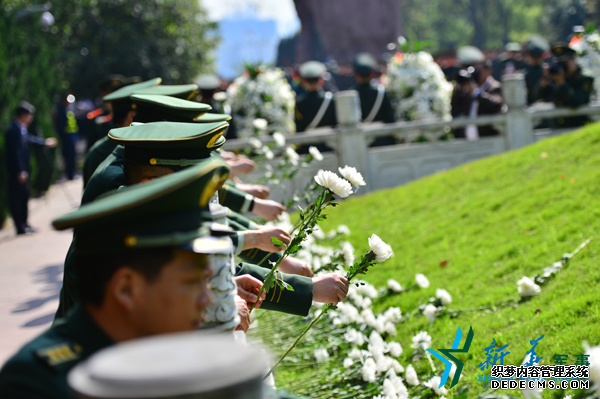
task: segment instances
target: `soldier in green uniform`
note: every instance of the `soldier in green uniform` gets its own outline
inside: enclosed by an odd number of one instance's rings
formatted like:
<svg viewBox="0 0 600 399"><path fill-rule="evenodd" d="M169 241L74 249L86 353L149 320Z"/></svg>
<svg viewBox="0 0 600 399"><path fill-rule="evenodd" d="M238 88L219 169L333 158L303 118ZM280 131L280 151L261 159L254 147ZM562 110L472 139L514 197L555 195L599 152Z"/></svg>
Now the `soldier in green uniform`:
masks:
<svg viewBox="0 0 600 399"><path fill-rule="evenodd" d="M527 40L526 47L528 58L528 64L525 69L524 75L527 91L527 101L530 106L533 103L538 100L537 95L537 88L539 83L543 76L544 53L549 49L549 44L545 39L539 36L533 35Z"/></svg>
<svg viewBox="0 0 600 399"><path fill-rule="evenodd" d="M203 310L211 301L206 279L211 277L206 255L218 248L232 245L227 238L208 237L210 231L203 216L208 210L208 203L218 186L227 176L229 169L225 163L217 160L145 184L125 189L81 208L54 221L53 226L59 230L75 227L81 252L75 262L78 270L81 302L62 323L55 325L19 350L3 367L0 373L0 397L13 399L26 398L73 398L67 383L67 373L78 363L98 351L114 343L152 335L195 330L202 324Z"/></svg>
<svg viewBox="0 0 600 399"><path fill-rule="evenodd" d="M361 105L362 119L363 124L378 121L386 123L391 123L395 122L395 114L389 97L383 85L379 84L375 86L371 83L376 76L376 61L369 53L360 53L353 59L353 66L355 73L355 79L357 84L353 89L358 91ZM370 146L372 147L390 145L396 144L396 139L392 136L378 137Z"/></svg>
<svg viewBox="0 0 600 399"><path fill-rule="evenodd" d="M593 88L594 78L590 76L579 67L576 60L576 52L565 43L560 42L553 45L551 50L557 62L551 65L546 76L543 77L539 83L538 94L540 98L551 100L558 107L570 107L574 108L588 104ZM558 118L554 122L555 127L562 128L581 126L589 122L588 116L574 116L576 117Z"/></svg>
<svg viewBox="0 0 600 399"><path fill-rule="evenodd" d="M144 82L127 86L117 90L107 96L103 97L104 102L110 104L113 116L112 121L113 127L121 127L130 125L135 115L130 99L130 95L142 89L157 85L161 82L161 78L155 78ZM82 173L84 188L97 167L114 149L115 145L104 136L97 141L87 153Z"/></svg>
<svg viewBox="0 0 600 399"><path fill-rule="evenodd" d="M195 81L198 86L200 93L200 100L204 103L208 104L212 107L210 113L225 114L231 114L231 108L226 104L215 99L215 94L220 93L221 85L221 81L217 75L211 74L204 74L197 77ZM227 138L232 139L237 138L237 130L234 122L231 120L229 128L226 134Z"/></svg>
<svg viewBox="0 0 600 399"><path fill-rule="evenodd" d="M119 146L98 168L84 191L83 203L86 204L96 199L99 195L122 186L140 183L171 173L196 163L203 162L209 157L213 149L223 144L222 133L228 123L198 124L157 122L116 129L110 132L110 138L126 146ZM267 308L272 304L275 309L306 316L313 300L320 302L336 302L344 299L348 282L333 273L313 279L304 276L309 275L305 269L307 265L293 258L286 258L279 267L285 272L305 275L293 276L283 275L284 279L296 289L276 296L273 292ZM234 237L238 255L244 260L256 263L264 259L268 253L277 251L270 241L270 236L275 236L283 241L290 241L286 233L278 229L269 229L261 228L250 231L246 228L232 221L232 226L242 233ZM65 264L65 277L56 319L62 318L77 301L75 294L76 278L72 265L72 260L77 247L77 236L69 250ZM264 278L269 263L265 261L262 267L243 263L238 269L238 275L248 274L260 279ZM175 112L173 106L164 109L183 115L191 110L182 108ZM268 260L275 261L279 258L279 254L272 254ZM176 99L170 99L169 104L173 105ZM238 215L239 222L244 218Z"/></svg>

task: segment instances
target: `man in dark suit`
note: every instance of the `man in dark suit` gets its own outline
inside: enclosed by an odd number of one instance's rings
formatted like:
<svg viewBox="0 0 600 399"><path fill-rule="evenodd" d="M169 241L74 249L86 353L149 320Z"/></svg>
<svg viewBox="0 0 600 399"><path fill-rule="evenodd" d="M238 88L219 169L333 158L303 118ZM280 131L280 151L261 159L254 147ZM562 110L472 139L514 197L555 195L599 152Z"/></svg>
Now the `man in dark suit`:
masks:
<svg viewBox="0 0 600 399"><path fill-rule="evenodd" d="M45 139L28 134L27 128L33 120L35 111L35 107L27 102L21 101L18 106L16 112L16 118L7 130L5 139L6 147L6 154L8 177L8 187L9 207L15 226L18 235L35 233L35 229L28 225L27 219L28 215L29 181L30 167L28 145L44 146L52 147L56 146L56 139L52 138Z"/></svg>
<svg viewBox="0 0 600 399"><path fill-rule="evenodd" d="M475 117L479 115L486 115L501 113L504 105L502 94L502 84L492 77L493 63L489 60L475 64L472 74L468 72L471 68L465 71L461 71L460 76L464 79L458 79L456 87L452 97L452 117L460 116ZM484 126L469 125L463 131L455 130L455 137L465 137L473 141L479 137L492 136L498 135L500 133L490 125Z"/></svg>
<svg viewBox="0 0 600 399"><path fill-rule="evenodd" d="M360 99L362 116L362 123L368 123L378 121L386 123L391 123L395 122L395 114L389 97L382 83L374 86L372 82L376 75L375 71L376 67L376 60L369 53L360 53L353 59L353 66L355 73L355 78L357 85L352 89L357 90ZM369 146L383 146L396 144L396 139L392 136L379 137Z"/></svg>

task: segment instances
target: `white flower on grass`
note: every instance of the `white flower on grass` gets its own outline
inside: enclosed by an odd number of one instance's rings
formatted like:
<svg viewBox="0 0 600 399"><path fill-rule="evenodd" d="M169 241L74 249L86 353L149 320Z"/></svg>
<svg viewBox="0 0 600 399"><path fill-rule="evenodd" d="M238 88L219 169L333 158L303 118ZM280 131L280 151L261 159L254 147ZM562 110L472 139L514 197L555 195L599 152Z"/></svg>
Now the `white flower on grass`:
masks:
<svg viewBox="0 0 600 399"><path fill-rule="evenodd" d="M412 338L412 342L413 342L411 346L413 349L417 349L421 347L425 349L426 349L430 348L432 339L430 335L425 331L422 331Z"/></svg>
<svg viewBox="0 0 600 399"><path fill-rule="evenodd" d="M399 373L403 373L405 370L404 368L397 360L393 359L392 366L395 372L401 374Z"/></svg>
<svg viewBox="0 0 600 399"><path fill-rule="evenodd" d="M403 349L400 343L396 342L390 342L388 345L388 350L391 356L395 357L399 357L403 352Z"/></svg>
<svg viewBox="0 0 600 399"><path fill-rule="evenodd" d="M353 185L359 187L357 186L362 186L367 185L361 173L356 170L356 168L348 166L343 167L345 168L338 168L341 175Z"/></svg>
<svg viewBox="0 0 600 399"><path fill-rule="evenodd" d="M435 321L436 317L437 308L433 305L432 304L428 304L423 311L423 313L429 322L432 323Z"/></svg>
<svg viewBox="0 0 600 399"><path fill-rule="evenodd" d="M354 263L355 258L354 255L354 249L352 245L348 242L347 241L343 243L342 251L342 255L344 260L344 263L348 266L352 266Z"/></svg>
<svg viewBox="0 0 600 399"><path fill-rule="evenodd" d="M374 331L373 331L369 337L369 346L368 344L369 351L373 352L379 349L383 352L385 349L385 344L381 336L378 332Z"/></svg>
<svg viewBox="0 0 600 399"><path fill-rule="evenodd" d="M352 359L359 359L362 357L362 353L361 350L355 347L350 351L350 352L348 356Z"/></svg>
<svg viewBox="0 0 600 399"><path fill-rule="evenodd" d="M429 381L423 383L423 385L433 390L438 396L440 395L444 395L447 393L447 389L444 387L439 387L441 381L441 377L437 376L432 377Z"/></svg>
<svg viewBox="0 0 600 399"><path fill-rule="evenodd" d="M391 336L395 336L396 334L396 327L394 323L388 321L388 322L385 323L384 328L384 332Z"/></svg>
<svg viewBox="0 0 600 399"><path fill-rule="evenodd" d="M531 398L539 399L542 397L541 394L543 390L541 390L536 388L532 389L526 388L521 390L522 395L526 399L533 399ZM521 365L523 365L529 362L531 358L532 353L527 353L523 360ZM532 366L537 366L540 364L537 362L533 362Z"/></svg>
<svg viewBox="0 0 600 399"><path fill-rule="evenodd" d="M323 160L323 156L319 150L314 146L310 146L309 148L309 152L312 157L317 161L321 161Z"/></svg>
<svg viewBox="0 0 600 399"><path fill-rule="evenodd" d="M376 288L373 285L366 282L362 281L358 287L357 288L357 293L373 299L377 297L378 296L378 292Z"/></svg>
<svg viewBox="0 0 600 399"><path fill-rule="evenodd" d="M589 378L594 385L597 393L600 393L600 346L596 346L592 347L587 347L585 350L585 354L589 355Z"/></svg>
<svg viewBox="0 0 600 399"><path fill-rule="evenodd" d="M384 317L386 321L396 323L400 321L402 315L401 310L397 307L389 307L384 313Z"/></svg>
<svg viewBox="0 0 600 399"><path fill-rule="evenodd" d="M397 399L397 395L395 386L394 385L390 379L387 378L384 380L382 392L386 397L392 399L392 398Z"/></svg>
<svg viewBox="0 0 600 399"><path fill-rule="evenodd" d="M346 198L353 193L352 187L348 181L344 180L334 173L330 171L319 170L317 174L314 179L319 185L324 187L342 198Z"/></svg>
<svg viewBox="0 0 600 399"><path fill-rule="evenodd" d="M359 308L364 309L369 308L372 306L372 302L371 298L368 297L364 298L360 296L357 296L355 299L355 303L357 308Z"/></svg>
<svg viewBox="0 0 600 399"><path fill-rule="evenodd" d="M361 312L361 316L366 324L369 326L374 328L375 325L377 320L374 315L371 309L366 309Z"/></svg>
<svg viewBox="0 0 600 399"><path fill-rule="evenodd" d="M337 229L338 234L348 235L350 234L350 230L347 225L341 224L343 225L339 225Z"/></svg>
<svg viewBox="0 0 600 399"><path fill-rule="evenodd" d="M297 165L299 160L299 156L295 150L291 147L287 147L285 151L285 155L292 165L296 166Z"/></svg>
<svg viewBox="0 0 600 399"><path fill-rule="evenodd" d="M453 301L451 296L446 290L442 289L437 289L436 292L436 298L440 299L443 306L450 304Z"/></svg>
<svg viewBox="0 0 600 399"><path fill-rule="evenodd" d="M401 287L400 283L393 279L388 279L387 283L388 287L389 290L395 293L398 293L402 291L402 287Z"/></svg>
<svg viewBox="0 0 600 399"><path fill-rule="evenodd" d="M344 368L348 368L352 366L354 363L353 359L349 357L344 359L343 366Z"/></svg>
<svg viewBox="0 0 600 399"><path fill-rule="evenodd" d="M391 247L380 239L380 237L375 234L371 234L373 235L368 239L370 249L376 256L376 260L379 262L383 262L390 258L393 254Z"/></svg>
<svg viewBox="0 0 600 399"><path fill-rule="evenodd" d="M401 378L397 376L394 372L390 372L389 374L389 378L392 383L393 384L396 391L396 394L399 399L408 399L408 391L406 387L404 385Z"/></svg>
<svg viewBox="0 0 600 399"><path fill-rule="evenodd" d="M275 142L276 146L281 148L285 146L286 144L286 140L285 136L281 133L280 132L276 132L273 134L273 138Z"/></svg>
<svg viewBox="0 0 600 399"><path fill-rule="evenodd" d="M419 380L416 372L412 364L409 364L406 369L405 375L405 379L408 384L412 386L416 386L419 385Z"/></svg>
<svg viewBox="0 0 600 399"><path fill-rule="evenodd" d="M322 240L325 239L325 234L321 228L319 227L321 226L316 225L313 230L313 232L312 234L314 238L318 240Z"/></svg>
<svg viewBox="0 0 600 399"><path fill-rule="evenodd" d="M362 373L362 379L367 382L374 382L376 379L377 366L375 362L372 358L367 358L363 365L361 375Z"/></svg>
<svg viewBox="0 0 600 399"><path fill-rule="evenodd" d="M315 349L314 354L317 363L321 363L329 360L329 355L327 349L323 348L318 348L320 349Z"/></svg>
<svg viewBox="0 0 600 399"><path fill-rule="evenodd" d="M430 284L429 281L425 275L421 274L417 274L415 277L416 283L419 287L424 288L428 288Z"/></svg>
<svg viewBox="0 0 600 399"><path fill-rule="evenodd" d="M267 148L264 153L267 160L271 160L274 159L274 154L271 150Z"/></svg>
<svg viewBox="0 0 600 399"><path fill-rule="evenodd" d="M351 304L343 302L338 303L338 310L341 312L340 317L343 324L348 324L360 321L360 314L357 308Z"/></svg>
<svg viewBox="0 0 600 399"><path fill-rule="evenodd" d="M527 277L522 277L518 282L518 290L519 294L523 297L527 297L536 295L541 292L541 287L536 284L533 280Z"/></svg>
<svg viewBox="0 0 600 399"><path fill-rule="evenodd" d="M253 125L256 129L260 130L264 130L268 127L268 123L267 120L261 118L257 118L253 120Z"/></svg>
<svg viewBox="0 0 600 399"><path fill-rule="evenodd" d="M254 137L250 137L248 140L248 143L253 147L256 149L258 149L262 148L262 142L258 139Z"/></svg>
<svg viewBox="0 0 600 399"><path fill-rule="evenodd" d="M363 345L365 341L364 337L362 333L353 328L348 328L347 332L344 335L344 339L348 342L354 343L359 346Z"/></svg>
<svg viewBox="0 0 600 399"><path fill-rule="evenodd" d="M393 364L393 359L388 356L380 356L376 359L377 367L377 372L379 373L383 373L387 371L392 368Z"/></svg>

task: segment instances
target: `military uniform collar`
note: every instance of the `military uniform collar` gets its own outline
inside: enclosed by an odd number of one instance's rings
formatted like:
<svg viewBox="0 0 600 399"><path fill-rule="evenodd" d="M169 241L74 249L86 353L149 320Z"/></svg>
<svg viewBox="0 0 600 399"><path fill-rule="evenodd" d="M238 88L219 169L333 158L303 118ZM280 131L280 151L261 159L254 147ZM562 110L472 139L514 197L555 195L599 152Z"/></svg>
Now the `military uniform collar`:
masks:
<svg viewBox="0 0 600 399"><path fill-rule="evenodd" d="M65 322L69 327L72 332L74 340L82 347L84 356L89 355L97 351L115 343L100 327L91 317L81 304L77 304L67 317Z"/></svg>

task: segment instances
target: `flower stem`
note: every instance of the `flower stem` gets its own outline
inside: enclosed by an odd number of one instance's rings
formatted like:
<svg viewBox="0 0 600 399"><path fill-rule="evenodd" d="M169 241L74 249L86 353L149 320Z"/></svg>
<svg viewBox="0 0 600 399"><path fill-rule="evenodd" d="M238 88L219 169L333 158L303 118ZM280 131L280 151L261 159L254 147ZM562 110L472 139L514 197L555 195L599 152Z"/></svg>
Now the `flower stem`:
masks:
<svg viewBox="0 0 600 399"><path fill-rule="evenodd" d="M301 339L322 316L334 305L328 304L317 317L315 317L309 325L286 351L280 358L271 368L263 378L263 380L267 378L274 370L285 358L296 346Z"/></svg>

